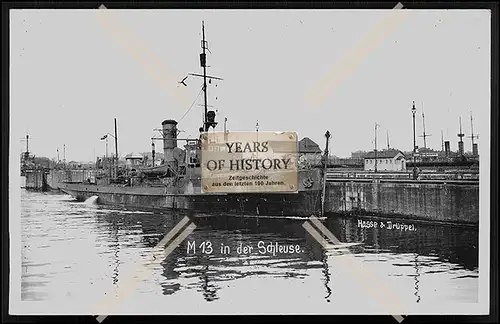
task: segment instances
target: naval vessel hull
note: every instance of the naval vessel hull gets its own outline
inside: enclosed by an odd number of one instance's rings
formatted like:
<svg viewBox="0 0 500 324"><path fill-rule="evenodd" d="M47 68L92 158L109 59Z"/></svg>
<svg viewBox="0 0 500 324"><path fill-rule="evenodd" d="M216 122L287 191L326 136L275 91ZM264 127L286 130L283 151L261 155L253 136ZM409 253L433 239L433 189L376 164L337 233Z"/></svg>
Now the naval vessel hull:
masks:
<svg viewBox="0 0 500 324"><path fill-rule="evenodd" d="M60 188L61 191L74 197L80 201L84 201L93 196L97 196L97 203L102 204L117 205L138 208L143 208L159 210L187 210L205 213L227 213L248 216L286 217L291 216L308 217L320 211L321 194L320 190L303 191L295 194L283 193L246 193L224 194L203 194L199 193L189 194L178 194L166 193L163 188L133 188L128 187L118 188L110 186L101 186L78 184L68 184Z"/></svg>
<svg viewBox="0 0 500 324"><path fill-rule="evenodd" d="M194 211L206 214L215 213L225 213L246 216L252 216L287 217L291 216L306 217L316 214L321 210L321 171L317 170L299 170L299 189L297 193L273 193L269 192L255 193L202 193L199 179L189 180L188 185L179 187L157 186L148 186L100 185L88 183L62 182L52 184L63 192L72 196L81 202L97 195L97 204L104 204L161 210L179 210Z"/></svg>

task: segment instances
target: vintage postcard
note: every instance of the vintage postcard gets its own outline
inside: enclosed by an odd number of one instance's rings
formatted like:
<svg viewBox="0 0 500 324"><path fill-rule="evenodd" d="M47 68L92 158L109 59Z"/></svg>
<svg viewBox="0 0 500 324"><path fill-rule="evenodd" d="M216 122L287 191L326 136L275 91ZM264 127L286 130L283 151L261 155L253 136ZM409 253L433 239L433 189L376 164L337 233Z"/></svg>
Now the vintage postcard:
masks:
<svg viewBox="0 0 500 324"><path fill-rule="evenodd" d="M10 315L93 314L100 323L111 315L222 314L388 314L400 322L407 316L419 314L489 314L490 155L490 10L411 10L397 3L385 10L153 10L98 8L91 10L10 9L10 306Z"/></svg>

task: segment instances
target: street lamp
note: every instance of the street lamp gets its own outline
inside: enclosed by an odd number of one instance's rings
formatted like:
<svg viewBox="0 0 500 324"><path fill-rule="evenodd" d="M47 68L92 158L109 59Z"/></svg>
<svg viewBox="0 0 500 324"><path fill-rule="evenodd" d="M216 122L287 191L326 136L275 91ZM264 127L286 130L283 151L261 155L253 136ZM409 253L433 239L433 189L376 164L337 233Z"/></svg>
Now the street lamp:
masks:
<svg viewBox="0 0 500 324"><path fill-rule="evenodd" d="M331 137L331 133L327 130L325 134L326 141L323 160L323 167L322 178L323 176L322 183L323 181L322 185L321 206L321 216L323 217L325 212L324 209L325 209L326 193L326 185L327 171L329 159L329 141Z"/></svg>
<svg viewBox="0 0 500 324"><path fill-rule="evenodd" d="M152 145L151 143L152 149L152 165L154 168L155 164L155 145L153 141L152 140Z"/></svg>
<svg viewBox="0 0 500 324"><path fill-rule="evenodd" d="M415 115L416 113L415 102L413 101L412 109L411 110L413 117L413 178L415 181L417 177L416 170L416 162L415 158L416 150L416 144L415 125Z"/></svg>

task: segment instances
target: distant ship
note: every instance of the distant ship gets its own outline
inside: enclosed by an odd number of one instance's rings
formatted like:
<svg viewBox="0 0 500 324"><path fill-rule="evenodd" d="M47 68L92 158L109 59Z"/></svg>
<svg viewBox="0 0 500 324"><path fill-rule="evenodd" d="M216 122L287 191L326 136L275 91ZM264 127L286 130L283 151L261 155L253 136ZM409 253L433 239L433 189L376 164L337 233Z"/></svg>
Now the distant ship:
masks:
<svg viewBox="0 0 500 324"><path fill-rule="evenodd" d="M97 195L97 203L134 207L173 210L188 210L209 213L225 213L249 216L267 216L271 217L296 216L308 217L321 210L321 197L323 190L323 170L315 167L298 168L298 190L294 193L273 192L253 193L249 192L227 193L204 193L201 187L201 134L206 133L218 124L215 120L216 112L208 109L206 92L207 84L211 84L212 79L222 79L206 75L206 48L204 24L202 24L202 46L203 52L199 55L203 74L190 74L203 78L204 105L205 111L203 121L203 126L199 128L200 137L194 139L178 138L177 120L167 119L162 122L162 135L164 159L162 165L137 166L127 171L120 170L116 164L101 176L73 181L64 180L56 171L51 172L51 185L81 201ZM178 141L186 141L183 150L177 146ZM154 162L154 147L153 143L152 157ZM180 82L181 86L185 85L184 80Z"/></svg>
<svg viewBox="0 0 500 324"><path fill-rule="evenodd" d="M41 191L47 191L49 187L47 183L47 176L49 169L48 167L37 162L35 156L29 150L29 135L27 134L25 139L26 141L26 151L22 152L20 156L20 187L28 190Z"/></svg>

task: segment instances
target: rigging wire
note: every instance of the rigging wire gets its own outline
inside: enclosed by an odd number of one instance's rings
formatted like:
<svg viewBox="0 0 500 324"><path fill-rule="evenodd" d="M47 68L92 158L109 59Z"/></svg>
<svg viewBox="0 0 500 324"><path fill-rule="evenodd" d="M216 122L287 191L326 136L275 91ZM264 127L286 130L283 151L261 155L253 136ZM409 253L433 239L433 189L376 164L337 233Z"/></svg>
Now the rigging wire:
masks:
<svg viewBox="0 0 500 324"><path fill-rule="evenodd" d="M183 120L186 115L187 115L194 105L198 99L203 89L203 86L202 86L198 94L191 105L184 114L179 120L179 122Z"/></svg>

